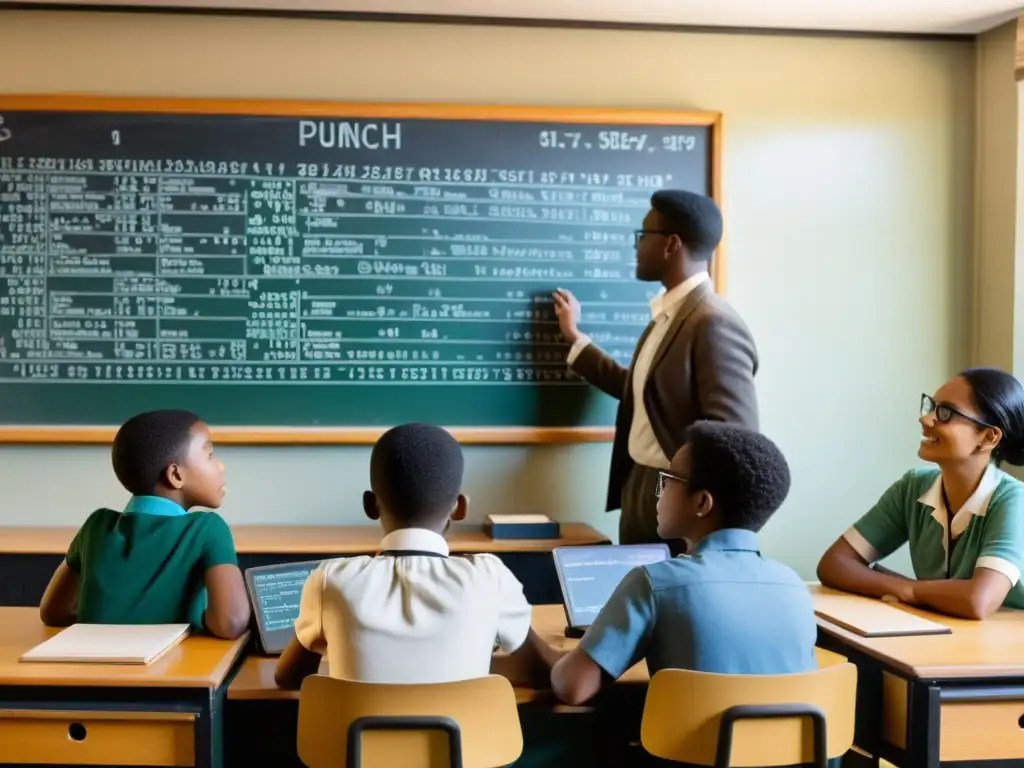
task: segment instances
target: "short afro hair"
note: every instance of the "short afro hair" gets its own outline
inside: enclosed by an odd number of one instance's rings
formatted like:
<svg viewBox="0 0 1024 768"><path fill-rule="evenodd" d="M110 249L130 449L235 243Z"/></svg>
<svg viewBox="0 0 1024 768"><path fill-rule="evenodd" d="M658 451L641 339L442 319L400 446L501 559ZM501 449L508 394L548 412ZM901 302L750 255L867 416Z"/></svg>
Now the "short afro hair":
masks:
<svg viewBox="0 0 1024 768"><path fill-rule="evenodd" d="M664 230L679 237L688 255L692 258L705 261L710 259L715 249L721 241L723 232L723 219L717 204L708 196L681 190L661 190L654 193L651 198L651 207L661 215Z"/></svg>
<svg viewBox="0 0 1024 768"><path fill-rule="evenodd" d="M370 461L370 478L372 491L396 520L412 526L418 523L432 523L450 514L454 509L460 493L464 468L464 459L461 447L452 435L441 427L423 423L410 423L397 426L384 433L374 446Z"/></svg>
<svg viewBox="0 0 1024 768"><path fill-rule="evenodd" d="M122 425L114 439L112 449L112 461L115 474L125 489L135 496L152 495L169 465L183 461L193 427L202 421L197 415L188 411L167 409L145 412L131 418Z"/></svg>
<svg viewBox="0 0 1024 768"><path fill-rule="evenodd" d="M686 431L685 441L691 448L691 489L709 491L720 510L723 527L746 529L757 533L787 498L791 481L789 467L780 449L770 440L758 432L733 424L700 420Z"/></svg>

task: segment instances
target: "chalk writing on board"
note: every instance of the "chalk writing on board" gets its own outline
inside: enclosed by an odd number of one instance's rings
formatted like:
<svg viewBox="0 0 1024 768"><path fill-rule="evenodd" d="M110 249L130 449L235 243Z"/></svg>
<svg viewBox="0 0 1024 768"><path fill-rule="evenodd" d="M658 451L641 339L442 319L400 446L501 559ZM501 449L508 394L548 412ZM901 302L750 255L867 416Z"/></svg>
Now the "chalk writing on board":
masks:
<svg viewBox="0 0 1024 768"><path fill-rule="evenodd" d="M405 118L397 108L375 116L296 116L98 111L20 111L0 102L10 138L0 146L0 423L97 424L116 422L131 411L173 403L195 408L222 424L333 426L425 418L452 425L600 425L614 419L614 400L600 397L569 371L550 296L556 286L572 290L583 306L582 327L615 359L626 365L650 316L649 300L659 286L635 280L635 239L656 188L710 189L712 166L709 126Z"/></svg>
<svg viewBox="0 0 1024 768"><path fill-rule="evenodd" d="M15 157L0 174L0 271L7 287L0 296L0 377L29 379L311 383L324 382L556 382L568 380L557 324L535 322L546 296L530 296L519 287L524 281L557 284L632 281L632 236L648 207L648 190L627 177L566 173L540 183L531 171L229 163L181 161L135 163ZM650 317L643 302L603 302L584 314L584 325L599 324L599 338L623 358ZM520 238L516 226L548 221L560 227L550 238ZM476 231L475 223L503 226L486 234Z"/></svg>

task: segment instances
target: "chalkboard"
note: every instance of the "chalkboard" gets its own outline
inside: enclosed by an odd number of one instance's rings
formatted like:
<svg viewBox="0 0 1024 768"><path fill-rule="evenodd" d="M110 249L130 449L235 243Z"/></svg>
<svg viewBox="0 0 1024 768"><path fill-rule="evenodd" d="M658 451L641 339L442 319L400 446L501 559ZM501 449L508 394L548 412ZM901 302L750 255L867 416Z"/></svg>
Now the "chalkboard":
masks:
<svg viewBox="0 0 1024 768"><path fill-rule="evenodd" d="M686 188L719 197L720 115L713 113L493 107L125 99L25 96L0 98L0 441L104 442L128 415L154 407L185 407L200 413L226 442L368 442L394 423L420 419L446 425L467 442L534 442L608 439L617 404L570 373L549 296L556 287L570 288L581 300L584 330L625 365L649 317L648 301L658 286L633 278L635 237L654 189ZM716 287L724 286L721 253L714 260Z"/></svg>

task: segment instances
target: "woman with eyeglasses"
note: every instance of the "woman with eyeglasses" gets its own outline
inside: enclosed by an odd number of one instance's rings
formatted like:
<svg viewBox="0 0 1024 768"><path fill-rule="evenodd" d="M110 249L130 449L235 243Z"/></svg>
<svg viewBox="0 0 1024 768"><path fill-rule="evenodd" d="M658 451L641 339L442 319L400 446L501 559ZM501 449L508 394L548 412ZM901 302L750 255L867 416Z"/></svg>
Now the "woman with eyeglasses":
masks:
<svg viewBox="0 0 1024 768"><path fill-rule="evenodd" d="M1012 375L994 368L970 368L941 386L932 396L922 395L920 422L923 430L918 455L937 467L913 469L891 486L867 513L828 549L818 565L818 577L824 585L865 595L898 600L959 617L981 619L1003 606L1024 610L1024 585L1020 582L1024 562L1024 485L998 468L1003 463L1024 467L1024 386ZM873 564L900 548L908 542L916 581Z"/></svg>

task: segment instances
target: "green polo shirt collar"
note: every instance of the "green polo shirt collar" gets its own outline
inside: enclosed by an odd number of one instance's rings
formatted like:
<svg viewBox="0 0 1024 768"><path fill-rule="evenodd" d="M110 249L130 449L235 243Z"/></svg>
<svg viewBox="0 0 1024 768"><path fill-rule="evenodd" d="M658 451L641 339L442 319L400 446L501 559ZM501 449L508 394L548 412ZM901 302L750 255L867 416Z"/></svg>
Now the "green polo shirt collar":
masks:
<svg viewBox="0 0 1024 768"><path fill-rule="evenodd" d="M163 497L151 496L133 496L124 509L124 514L140 514L172 517L187 514L186 510L177 503Z"/></svg>
<svg viewBox="0 0 1024 768"><path fill-rule="evenodd" d="M943 498L941 473L937 476L932 484L917 500L922 504L932 509L931 516L942 529L941 543L945 552L946 565L948 566L947 535L947 525L952 539L957 539L968 527L973 517L985 517L988 510L989 502L1001 479L999 470L991 463L975 490L953 517L951 522Z"/></svg>

